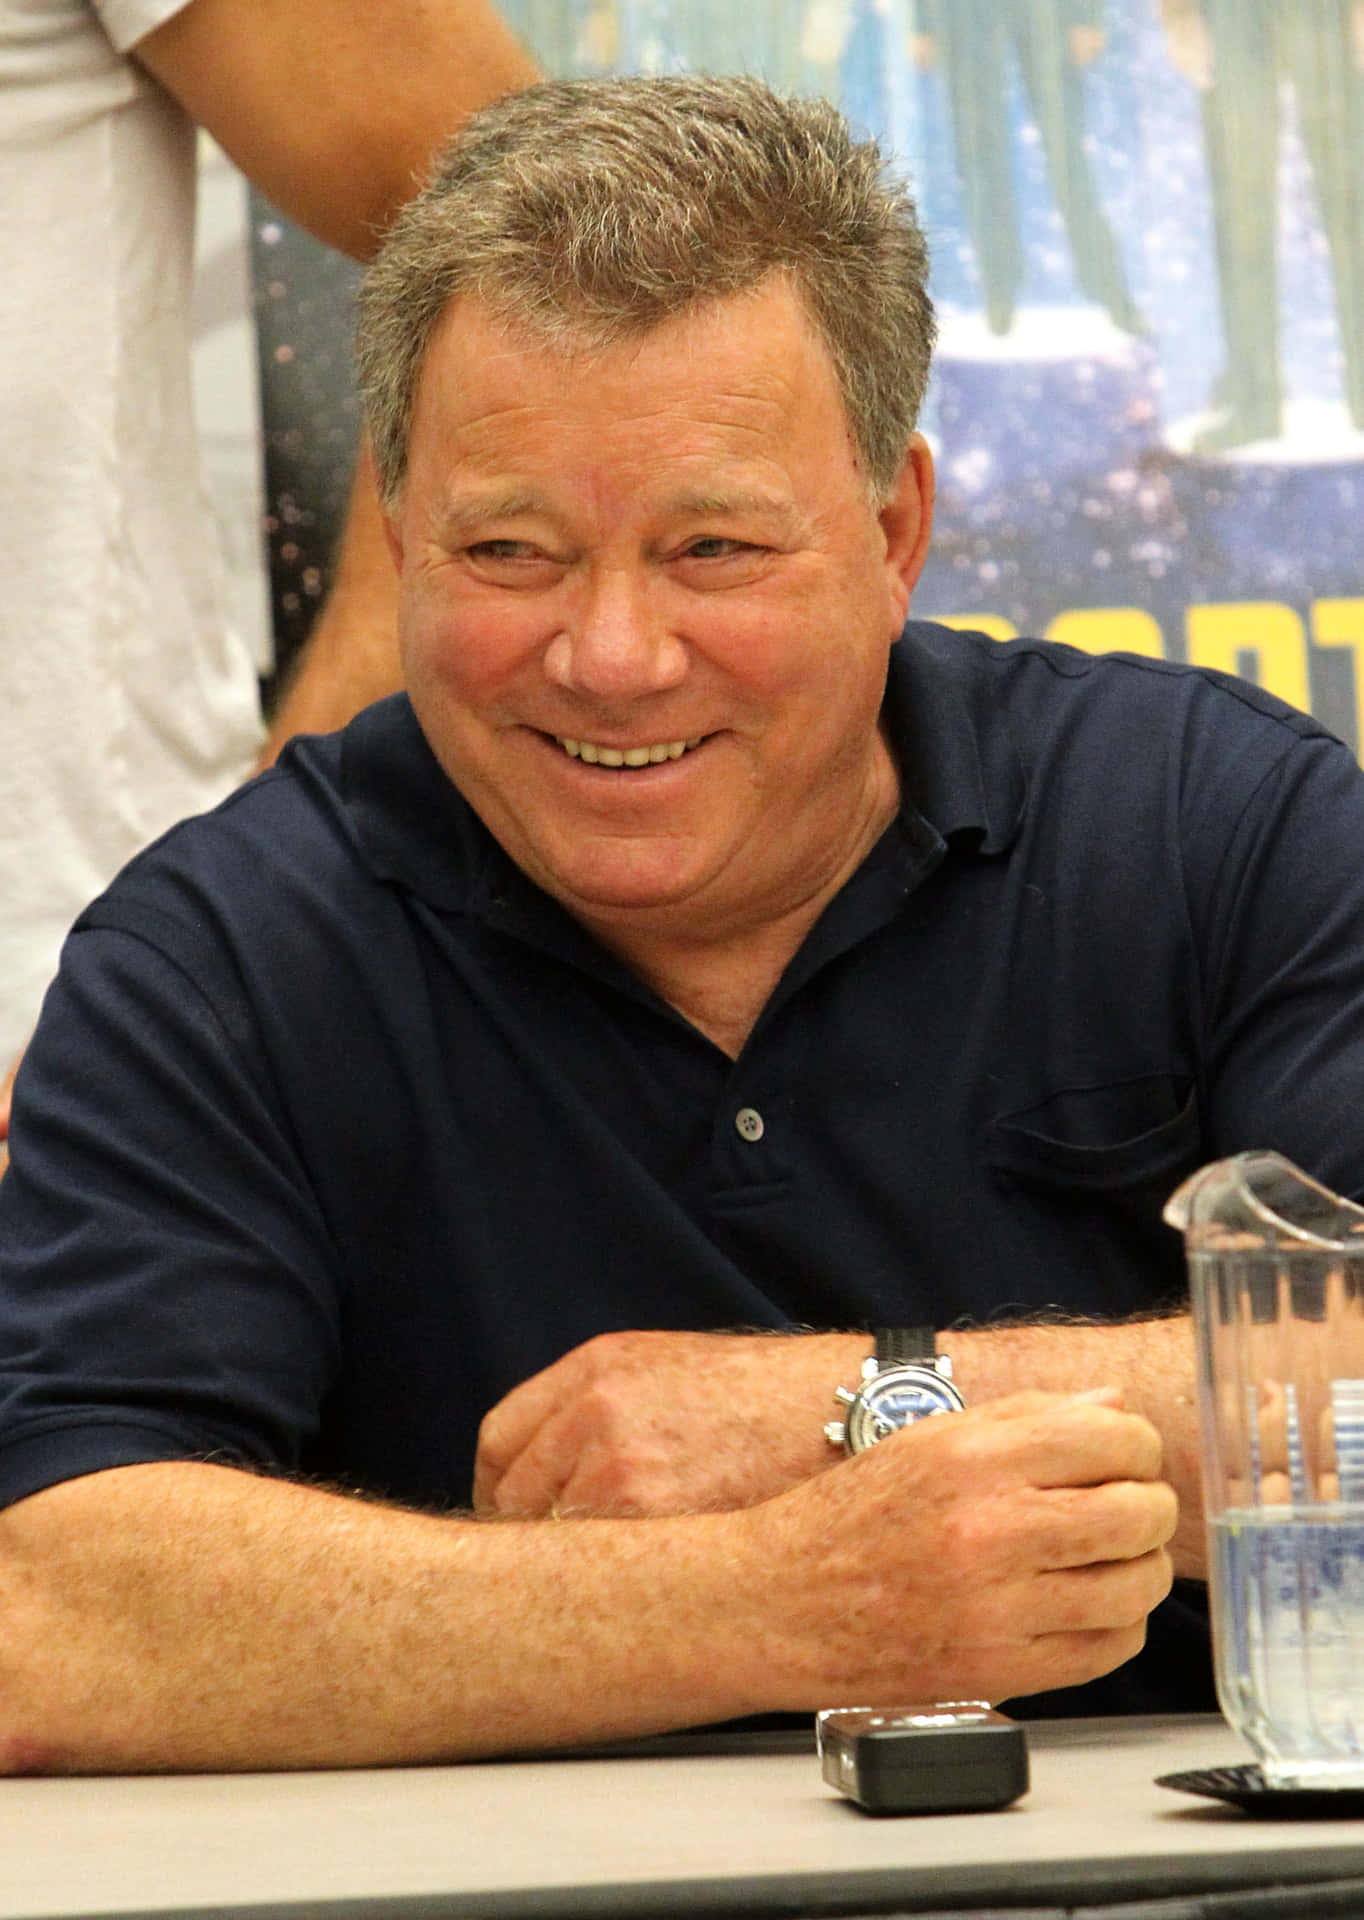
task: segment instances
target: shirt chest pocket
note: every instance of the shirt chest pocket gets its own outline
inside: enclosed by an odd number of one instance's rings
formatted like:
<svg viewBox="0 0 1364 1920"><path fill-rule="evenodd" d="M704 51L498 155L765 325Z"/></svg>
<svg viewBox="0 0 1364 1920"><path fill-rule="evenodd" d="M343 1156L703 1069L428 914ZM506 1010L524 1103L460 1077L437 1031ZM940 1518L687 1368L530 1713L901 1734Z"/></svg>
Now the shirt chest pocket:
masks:
<svg viewBox="0 0 1364 1920"><path fill-rule="evenodd" d="M1120 1193L1165 1184L1171 1187L1199 1162L1203 1148L1195 1085L1186 1075L1152 1074L1100 1085L1064 1088L1026 1106L998 1114L984 1131L983 1158L988 1168L1041 1186L1081 1193Z"/></svg>

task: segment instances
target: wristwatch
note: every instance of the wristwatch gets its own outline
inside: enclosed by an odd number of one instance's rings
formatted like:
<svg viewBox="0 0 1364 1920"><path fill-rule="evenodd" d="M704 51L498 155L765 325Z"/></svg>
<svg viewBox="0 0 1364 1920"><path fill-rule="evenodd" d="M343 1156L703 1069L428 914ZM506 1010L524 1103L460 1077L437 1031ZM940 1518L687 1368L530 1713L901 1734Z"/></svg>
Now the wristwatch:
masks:
<svg viewBox="0 0 1364 1920"><path fill-rule="evenodd" d="M876 1329L874 1354L862 1365L862 1384L856 1391L840 1386L834 1395L846 1409L844 1420L826 1423L825 1434L831 1445L840 1446L850 1455L864 1450L907 1425L930 1416L964 1409L964 1398L953 1383L950 1358L936 1353L936 1338L933 1328Z"/></svg>

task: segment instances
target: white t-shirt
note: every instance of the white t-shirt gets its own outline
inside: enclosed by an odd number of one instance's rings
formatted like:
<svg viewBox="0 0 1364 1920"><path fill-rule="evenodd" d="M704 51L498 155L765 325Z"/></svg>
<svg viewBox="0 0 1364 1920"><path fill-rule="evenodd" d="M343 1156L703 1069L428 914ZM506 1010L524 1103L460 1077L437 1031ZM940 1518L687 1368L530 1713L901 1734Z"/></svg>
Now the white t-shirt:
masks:
<svg viewBox="0 0 1364 1920"><path fill-rule="evenodd" d="M255 661L228 619L225 571L200 474L190 376L195 134L185 115L126 53L185 0L0 0L0 1070L26 1040L68 924L134 852L179 818L212 804L247 772L261 736Z"/></svg>

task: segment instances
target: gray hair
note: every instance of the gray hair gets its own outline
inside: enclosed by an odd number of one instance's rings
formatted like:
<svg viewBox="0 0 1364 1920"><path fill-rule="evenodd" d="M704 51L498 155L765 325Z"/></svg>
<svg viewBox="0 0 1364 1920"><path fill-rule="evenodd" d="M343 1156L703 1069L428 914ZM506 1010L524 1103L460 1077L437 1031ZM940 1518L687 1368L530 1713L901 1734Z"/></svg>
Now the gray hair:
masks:
<svg viewBox="0 0 1364 1920"><path fill-rule="evenodd" d="M935 334L925 241L907 187L888 177L876 143L856 140L844 118L825 101L779 97L754 78L667 77L548 82L507 97L474 115L437 161L432 179L398 217L362 286L358 303L357 366L384 501L392 508L402 493L412 412L425 354L436 325L454 297L471 293L507 325L559 345L602 348L638 334L701 301L749 292L773 274L787 275L829 352L871 492L883 501L893 489L922 401Z"/></svg>

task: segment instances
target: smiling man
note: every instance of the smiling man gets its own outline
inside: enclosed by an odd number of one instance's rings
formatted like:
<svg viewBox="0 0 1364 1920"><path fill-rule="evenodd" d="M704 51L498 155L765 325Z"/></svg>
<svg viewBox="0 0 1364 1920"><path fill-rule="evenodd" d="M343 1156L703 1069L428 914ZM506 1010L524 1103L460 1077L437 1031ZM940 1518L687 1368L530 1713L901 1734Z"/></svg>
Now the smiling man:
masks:
<svg viewBox="0 0 1364 1920"><path fill-rule="evenodd" d="M716 1044L735 1057L803 935L897 817L900 790L892 752L878 725L889 649L902 628L929 534L933 471L924 443L915 435L885 500L874 500L828 354L788 277L775 273L751 291L697 304L618 344L538 342L472 295L455 299L432 340L417 394L406 477L393 511L393 544L405 587L404 663L414 711L443 768L520 870L566 908Z"/></svg>
<svg viewBox="0 0 1364 1920"><path fill-rule="evenodd" d="M914 426L933 340L923 244L909 198L831 109L739 80L636 80L541 86L478 115L392 232L361 298L361 375L401 591L406 694L377 705L145 854L80 921L15 1091L11 1170L0 1192L0 1763L15 1769L359 1764L507 1751L851 1700L978 1696L1071 1711L1210 1704L1206 1627L1170 1575L1201 1570L1190 1343L1163 1195L1204 1156L1274 1144L1348 1192L1364 1187L1364 1157L1348 1125L1364 1082L1363 782L1350 753L1303 715L1218 676L906 623L930 531L933 468Z"/></svg>

